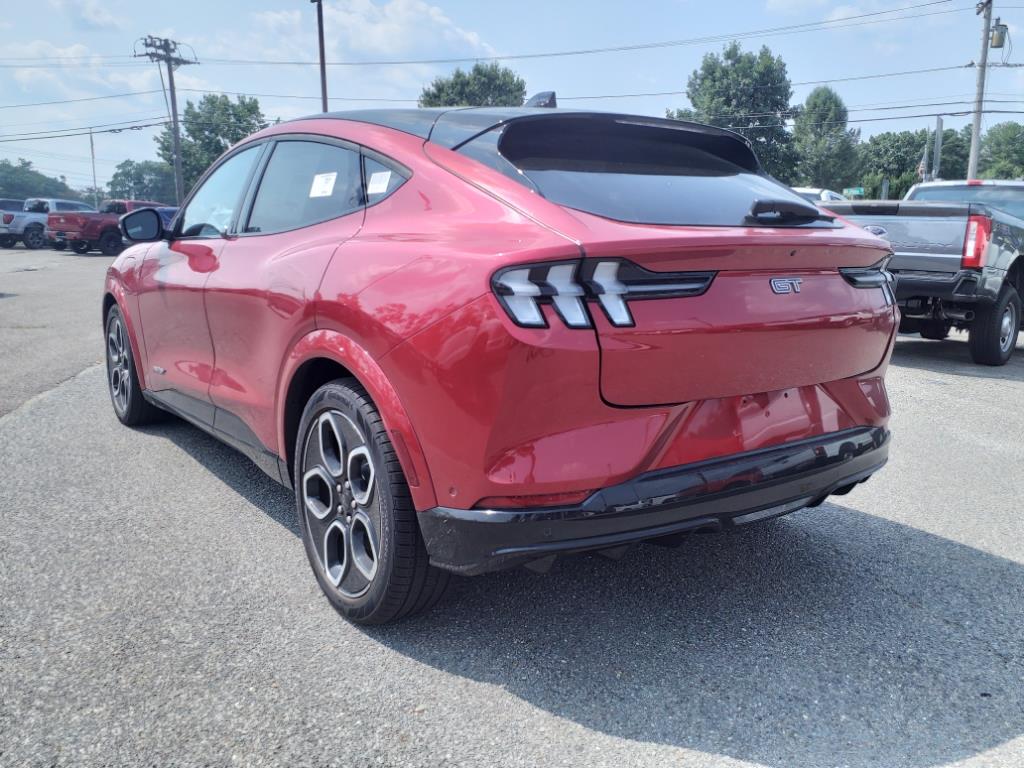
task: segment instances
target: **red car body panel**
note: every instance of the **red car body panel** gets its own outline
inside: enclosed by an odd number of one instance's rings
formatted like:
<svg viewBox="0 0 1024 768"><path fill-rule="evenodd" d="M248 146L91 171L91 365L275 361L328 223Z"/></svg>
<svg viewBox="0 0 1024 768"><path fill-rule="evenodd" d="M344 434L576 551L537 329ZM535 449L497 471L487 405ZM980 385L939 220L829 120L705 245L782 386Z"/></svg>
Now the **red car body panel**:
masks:
<svg viewBox="0 0 1024 768"><path fill-rule="evenodd" d="M870 267L888 254L886 243L854 227L805 230L733 227L656 227L621 223L558 206L475 160L407 133L362 122L317 118L272 126L251 140L286 134L316 134L346 139L394 159L411 169L410 179L384 200L356 213L289 233L167 242L131 247L108 273L107 289L125 313L145 388L176 391L229 413L285 463L295 438L287 431L287 398L297 372L313 359L332 359L360 380L380 410L419 511L442 505L458 509L574 499L645 472L758 449L859 426L885 427L890 413L883 382L897 322L895 307L877 290L856 289L843 280L836 267ZM514 324L491 290L491 278L499 267L523 263L602 257L627 258L652 271L712 271L718 273L704 296L631 302L635 327L613 327L600 311L592 311L594 328L569 329L546 304L547 328L524 328ZM806 288L799 297L773 295L769 277L799 277Z"/></svg>

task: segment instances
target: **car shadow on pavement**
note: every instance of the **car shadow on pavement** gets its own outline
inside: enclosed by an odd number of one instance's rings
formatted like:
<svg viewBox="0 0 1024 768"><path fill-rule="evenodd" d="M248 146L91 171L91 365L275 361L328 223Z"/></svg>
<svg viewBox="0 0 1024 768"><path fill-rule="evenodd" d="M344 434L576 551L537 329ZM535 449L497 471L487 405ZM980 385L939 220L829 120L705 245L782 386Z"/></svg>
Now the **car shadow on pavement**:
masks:
<svg viewBox="0 0 1024 768"><path fill-rule="evenodd" d="M1024 734L1024 566L968 546L850 508L827 504L733 534L694 535L676 550L642 545L616 563L593 554L564 558L545 576L520 570L456 579L448 596L430 612L390 626L361 630L384 646L444 672L500 688L541 709L595 731L630 740L683 747L780 768L937 766L970 757ZM239 454L186 423L173 419L145 430L168 438L276 522L297 535L293 496Z"/></svg>
<svg viewBox="0 0 1024 768"><path fill-rule="evenodd" d="M138 429L143 432L170 440L238 494L265 513L270 518L298 536L299 530L294 511L295 503L293 493L269 477L245 456L194 426L168 413L161 421Z"/></svg>
<svg viewBox="0 0 1024 768"><path fill-rule="evenodd" d="M892 365L930 371L935 373L980 378L1024 381L1024 336L1022 336L1012 357L1006 365L1001 367L976 364L971 360L965 334L956 334L943 341L926 340L914 335L900 335L892 357Z"/></svg>
<svg viewBox="0 0 1024 768"><path fill-rule="evenodd" d="M593 555L565 559L544 577L519 570L457 581L456 589L432 613L389 627L366 631L379 642L427 665L508 691L532 705L590 729L626 739L677 746L780 768L935 766L976 754L1024 733L1024 566L939 537L851 509L825 505L739 534L694 536L677 551L643 546L617 563Z"/></svg>

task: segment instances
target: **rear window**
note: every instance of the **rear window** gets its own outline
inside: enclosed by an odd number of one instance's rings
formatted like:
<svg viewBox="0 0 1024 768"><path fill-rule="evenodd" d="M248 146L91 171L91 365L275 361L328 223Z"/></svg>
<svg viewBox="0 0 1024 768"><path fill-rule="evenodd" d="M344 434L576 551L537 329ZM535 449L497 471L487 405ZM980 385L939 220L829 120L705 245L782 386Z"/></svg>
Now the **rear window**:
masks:
<svg viewBox="0 0 1024 768"><path fill-rule="evenodd" d="M909 199L923 201L939 201L984 204L994 208L1003 210L1013 216L1024 219L1024 186L1005 186L963 185L959 186L924 187L917 189Z"/></svg>
<svg viewBox="0 0 1024 768"><path fill-rule="evenodd" d="M746 218L756 200L784 200L806 205L805 200L788 188L759 172L756 158L744 143L727 135L697 131L681 123L678 128L666 123L654 124L617 118L605 120L556 117L512 122L466 144L459 150L485 163L558 204L614 220L642 224L708 226L750 226ZM815 221L801 226L832 226L829 222Z"/></svg>
<svg viewBox="0 0 1024 768"><path fill-rule="evenodd" d="M106 201L101 205L100 212L106 214L115 214L122 215L126 213L128 209L126 203L122 201Z"/></svg>

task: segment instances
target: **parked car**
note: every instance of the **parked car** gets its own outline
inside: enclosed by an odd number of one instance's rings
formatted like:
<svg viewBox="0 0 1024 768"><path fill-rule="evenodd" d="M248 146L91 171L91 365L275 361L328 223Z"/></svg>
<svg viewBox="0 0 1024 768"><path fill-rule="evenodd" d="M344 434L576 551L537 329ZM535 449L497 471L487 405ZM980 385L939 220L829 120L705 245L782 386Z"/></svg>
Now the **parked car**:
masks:
<svg viewBox="0 0 1024 768"><path fill-rule="evenodd" d="M131 211L144 207L161 208L165 204L149 201L127 200L105 200L101 205L99 211L69 212L58 210L51 212L48 217L46 233L49 244L58 250L62 250L69 245L77 253L84 253L96 248L109 256L116 255L122 248L122 240L118 223L121 216Z"/></svg>
<svg viewBox="0 0 1024 768"><path fill-rule="evenodd" d="M642 540L668 541L695 530L734 528L817 504L866 480L887 461L889 408L884 381L898 318L886 272L887 242L827 214L764 174L749 141L723 129L656 118L550 109L368 110L290 121L263 130L230 149L199 181L168 232L152 209L127 214L121 228L135 242L108 270L103 301L109 394L118 419L140 425L163 410L174 412L244 452L275 479L294 488L301 537L317 580L334 607L355 622L381 623L424 609L438 600L452 572L469 575L518 565L544 571L556 556L590 549L615 553Z"/></svg>
<svg viewBox="0 0 1024 768"><path fill-rule="evenodd" d="M844 201L849 199L840 193L831 190L820 188L798 187L792 188L802 197L816 204L827 203L834 201Z"/></svg>
<svg viewBox="0 0 1024 768"><path fill-rule="evenodd" d="M17 242L17 238L13 235L8 233L9 226L13 223L16 212L20 212L23 208L24 204L24 200L16 199L0 198L0 247L7 248L13 247Z"/></svg>
<svg viewBox="0 0 1024 768"><path fill-rule="evenodd" d="M971 358L978 364L1005 365L1014 352L1022 322L1021 297L1024 293L1024 181L945 181L916 184L902 201L874 201L831 204L829 209L890 240L895 254L889 268L897 278L896 293L903 317L900 330L930 339L945 339L953 327L968 331Z"/></svg>
<svg viewBox="0 0 1024 768"><path fill-rule="evenodd" d="M81 202L46 198L30 198L24 201L21 211L8 211L0 214L0 246L13 247L20 239L29 249L39 249L46 246L47 240L45 232L49 213L53 211L73 212L86 211L96 211L93 207Z"/></svg>

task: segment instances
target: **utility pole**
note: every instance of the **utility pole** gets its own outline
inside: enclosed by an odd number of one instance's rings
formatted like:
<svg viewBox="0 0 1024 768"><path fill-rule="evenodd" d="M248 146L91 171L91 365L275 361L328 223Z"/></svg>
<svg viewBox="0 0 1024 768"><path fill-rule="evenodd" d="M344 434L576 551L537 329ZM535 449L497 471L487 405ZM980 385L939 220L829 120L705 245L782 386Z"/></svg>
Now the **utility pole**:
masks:
<svg viewBox="0 0 1024 768"><path fill-rule="evenodd" d="M977 178L978 163L980 150L981 117L983 108L987 67L988 52L990 44L993 0L983 0L977 4L976 13L984 16L981 53L977 69L975 105L972 123L972 130L967 177L969 179Z"/></svg>
<svg viewBox="0 0 1024 768"><path fill-rule="evenodd" d="M89 131L90 150L92 165L93 193L94 201L94 207L98 209L99 207L99 199L97 187L94 141L92 128L90 126Z"/></svg>
<svg viewBox="0 0 1024 768"><path fill-rule="evenodd" d="M179 66L199 63L195 58L185 58L178 55L179 43L169 39L149 35L141 40L146 52L135 56L147 56L152 61L166 64L168 76L168 88L170 101L172 132L173 163L177 204L180 205L184 197L184 187L179 125L174 76L174 70Z"/></svg>
<svg viewBox="0 0 1024 768"><path fill-rule="evenodd" d="M934 156L932 170L932 180L938 179L940 175L941 154L943 145L943 121L941 116L936 116L936 124L934 146Z"/></svg>
<svg viewBox="0 0 1024 768"><path fill-rule="evenodd" d="M327 113L329 109L328 104L325 53L323 13L322 0L309 0L316 5L317 14L319 49L320 78L321 86L322 113Z"/></svg>

